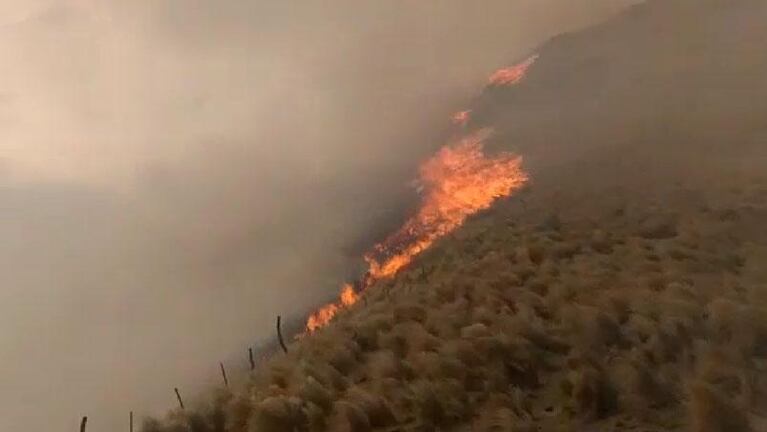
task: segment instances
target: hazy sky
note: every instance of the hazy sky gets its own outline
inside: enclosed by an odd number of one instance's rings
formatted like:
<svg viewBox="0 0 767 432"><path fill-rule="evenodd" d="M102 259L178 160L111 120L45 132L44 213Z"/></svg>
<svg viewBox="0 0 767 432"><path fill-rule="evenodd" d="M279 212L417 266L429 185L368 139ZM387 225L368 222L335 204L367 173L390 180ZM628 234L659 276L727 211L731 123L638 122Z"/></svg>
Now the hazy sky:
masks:
<svg viewBox="0 0 767 432"><path fill-rule="evenodd" d="M94 431L123 426L126 411L159 412L174 403L172 388L177 385L190 395L217 379L217 361L229 360L232 368L243 367L246 346L271 333L275 311L294 317L328 298L353 268L360 250L398 221L414 166L441 143L449 114L461 108L494 69L515 61L548 36L603 18L630 2L621 0L413 1L152 0L110 1L0 0L0 329L0 430L70 430L87 413Z"/></svg>

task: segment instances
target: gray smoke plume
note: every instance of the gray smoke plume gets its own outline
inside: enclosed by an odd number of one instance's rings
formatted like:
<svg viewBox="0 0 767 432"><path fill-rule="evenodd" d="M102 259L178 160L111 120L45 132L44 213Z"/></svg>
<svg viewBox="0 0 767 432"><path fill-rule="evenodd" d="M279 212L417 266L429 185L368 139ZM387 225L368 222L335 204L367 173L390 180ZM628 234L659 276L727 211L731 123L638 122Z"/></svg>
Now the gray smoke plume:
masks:
<svg viewBox="0 0 767 432"><path fill-rule="evenodd" d="M515 60L548 37L604 18L628 4L628 0L463 1L451 0L364 2L349 0L289 2L275 0L5 1L0 8L0 235L0 334L1 430L65 430L75 428L80 415L88 414L92 431L125 428L128 412L157 413L174 404L173 386L190 396L218 380L218 361L226 359L231 369L245 368L247 347L271 336L276 313L300 320L306 311L333 296L342 280L355 271L361 251L398 223L411 195L408 185L418 163L441 144L448 117L481 88L488 73Z"/></svg>

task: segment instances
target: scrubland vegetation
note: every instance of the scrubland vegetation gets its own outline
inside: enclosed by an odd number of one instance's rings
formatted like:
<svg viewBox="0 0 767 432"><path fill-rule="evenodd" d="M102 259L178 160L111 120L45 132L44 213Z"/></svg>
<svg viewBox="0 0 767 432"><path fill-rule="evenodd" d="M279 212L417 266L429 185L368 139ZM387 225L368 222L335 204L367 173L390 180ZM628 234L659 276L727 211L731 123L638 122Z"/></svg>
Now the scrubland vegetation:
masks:
<svg viewBox="0 0 767 432"><path fill-rule="evenodd" d="M765 284L767 249L761 224L767 214L767 178L755 178L695 191L683 185L663 186L664 192L640 192L632 196L607 192L596 196L570 187L566 203L561 201L562 187L542 185L526 194L524 202L514 197L479 216L421 257L414 266L394 279L372 287L358 304L343 313L328 327L291 344L290 354L277 353L250 376L246 385L233 392L218 390L200 408L172 412L164 422L147 422L143 431L391 431L474 430L478 431L685 430L720 432L757 430L767 416L767 288ZM552 206L556 196L566 207ZM653 201L668 204L655 208Z"/></svg>
<svg viewBox="0 0 767 432"><path fill-rule="evenodd" d="M767 161L764 124L767 59L763 50L765 3L750 0L650 1L612 22L581 33L559 37L545 45L525 81L511 89L486 92L477 104L470 127L495 126L495 148L520 150L531 178L531 188L499 203L436 244L396 277L375 284L327 327L290 345L289 354L276 353L235 390L217 390L200 407L170 413L166 420L147 422L144 432L421 431L632 431L755 432L767 430Z"/></svg>

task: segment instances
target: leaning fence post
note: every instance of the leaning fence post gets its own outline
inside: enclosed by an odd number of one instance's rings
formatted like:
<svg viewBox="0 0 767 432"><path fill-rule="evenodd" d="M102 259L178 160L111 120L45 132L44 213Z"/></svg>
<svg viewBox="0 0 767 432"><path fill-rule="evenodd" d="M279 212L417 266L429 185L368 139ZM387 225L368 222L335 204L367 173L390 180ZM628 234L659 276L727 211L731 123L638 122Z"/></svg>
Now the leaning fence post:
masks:
<svg viewBox="0 0 767 432"><path fill-rule="evenodd" d="M183 410L185 409L183 401L179 392L178 388L174 388L174 389L176 395L181 409Z"/></svg>
<svg viewBox="0 0 767 432"><path fill-rule="evenodd" d="M220 367L224 383L226 388L230 387L229 386L229 383L227 377L226 371L224 366L222 362L220 362Z"/></svg>
<svg viewBox="0 0 767 432"><path fill-rule="evenodd" d="M248 348L249 354L250 369L251 371L255 370L255 363L253 350L252 348Z"/></svg>
<svg viewBox="0 0 767 432"><path fill-rule="evenodd" d="M88 418L87 416L83 416L80 425L80 432L85 432Z"/></svg>
<svg viewBox="0 0 767 432"><path fill-rule="evenodd" d="M287 354L288 353L288 349L284 341L281 330L281 316L278 315L277 320L276 326L277 330L278 339L283 351Z"/></svg>

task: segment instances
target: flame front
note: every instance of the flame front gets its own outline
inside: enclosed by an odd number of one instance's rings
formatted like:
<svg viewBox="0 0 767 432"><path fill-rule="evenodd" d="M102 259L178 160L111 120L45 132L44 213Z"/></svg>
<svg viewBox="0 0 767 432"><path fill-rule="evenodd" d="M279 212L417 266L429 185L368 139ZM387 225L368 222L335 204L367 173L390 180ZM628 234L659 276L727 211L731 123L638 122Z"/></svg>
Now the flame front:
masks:
<svg viewBox="0 0 767 432"><path fill-rule="evenodd" d="M368 286L378 280L392 276L411 262L413 258L428 248L437 240L461 226L470 215L490 207L496 199L507 196L524 185L528 178L521 168L521 159L505 152L493 158L486 157L482 150L484 139L489 135L489 131L482 131L462 139L456 144L442 148L436 155L421 166L420 177L425 193L422 204L418 211L402 228L376 247L374 253L369 253L365 258L369 265L369 272L364 285ZM373 255L386 256L378 261Z"/></svg>
<svg viewBox="0 0 767 432"><path fill-rule="evenodd" d="M501 69L492 74L489 79L489 84L493 86L503 86L514 85L520 82L526 75L529 69L537 60L539 56L537 54L530 57L521 63L511 67Z"/></svg>
<svg viewBox="0 0 767 432"><path fill-rule="evenodd" d="M465 127L468 123L470 119L471 115L471 110L462 111L455 113L452 117L452 123L457 126Z"/></svg>
<svg viewBox="0 0 767 432"><path fill-rule="evenodd" d="M321 308L312 314L307 321L306 327L310 332L322 327L328 323L338 312L342 308L351 306L357 302L359 297L357 293L354 290L351 284L345 283L341 291L339 304L331 303Z"/></svg>
<svg viewBox="0 0 767 432"><path fill-rule="evenodd" d="M501 153L491 158L483 153L483 143L491 134L491 130L481 130L444 147L420 166L418 183L423 192L421 207L399 230L377 245L364 257L369 267L367 274L360 284L360 289L364 290L379 280L394 276L438 240L461 226L469 216L489 208L497 199L509 196L527 183L528 177L521 167L522 161L520 157L507 153ZM356 303L360 297L351 284L345 284L342 288L339 301L322 307L309 317L306 327L310 333L326 325L340 311ZM534 55L518 65L496 71L489 79L489 86L515 85L521 81L539 56ZM465 127L470 119L471 111L460 111L451 118L455 125Z"/></svg>
<svg viewBox="0 0 767 432"><path fill-rule="evenodd" d="M521 167L521 158L505 152L491 158L483 153L483 142L491 133L485 130L466 137L454 144L442 148L439 152L420 167L420 182L423 186L424 195L419 210L399 230L375 247L373 251L364 257L370 267L362 285L363 290L379 280L393 276L436 241L462 225L469 216L490 207L497 199L508 196L525 184L528 178ZM326 325L339 311L356 303L359 298L351 284L345 284L341 292L340 302L326 305L310 316L306 328L311 332Z"/></svg>

